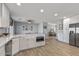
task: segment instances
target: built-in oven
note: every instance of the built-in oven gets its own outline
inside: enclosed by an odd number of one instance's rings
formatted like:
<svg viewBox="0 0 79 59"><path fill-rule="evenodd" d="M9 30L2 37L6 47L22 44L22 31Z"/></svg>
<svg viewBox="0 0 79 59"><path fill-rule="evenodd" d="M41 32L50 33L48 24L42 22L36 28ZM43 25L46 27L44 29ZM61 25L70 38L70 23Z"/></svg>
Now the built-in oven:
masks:
<svg viewBox="0 0 79 59"><path fill-rule="evenodd" d="M36 42L39 42L44 41L44 36L37 36L36 38Z"/></svg>

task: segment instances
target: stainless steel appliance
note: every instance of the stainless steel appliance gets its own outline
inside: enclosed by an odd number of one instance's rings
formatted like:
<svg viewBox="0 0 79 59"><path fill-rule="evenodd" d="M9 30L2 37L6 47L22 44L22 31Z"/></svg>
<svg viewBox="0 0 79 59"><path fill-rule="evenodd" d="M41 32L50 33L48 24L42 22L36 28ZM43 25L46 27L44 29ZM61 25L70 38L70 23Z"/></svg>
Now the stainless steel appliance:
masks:
<svg viewBox="0 0 79 59"><path fill-rule="evenodd" d="M40 36L36 37L36 42L39 42L44 41L44 36Z"/></svg>
<svg viewBox="0 0 79 59"><path fill-rule="evenodd" d="M77 24L70 24L69 27L70 32L69 37L69 44L75 46L79 47L79 23L75 23Z"/></svg>

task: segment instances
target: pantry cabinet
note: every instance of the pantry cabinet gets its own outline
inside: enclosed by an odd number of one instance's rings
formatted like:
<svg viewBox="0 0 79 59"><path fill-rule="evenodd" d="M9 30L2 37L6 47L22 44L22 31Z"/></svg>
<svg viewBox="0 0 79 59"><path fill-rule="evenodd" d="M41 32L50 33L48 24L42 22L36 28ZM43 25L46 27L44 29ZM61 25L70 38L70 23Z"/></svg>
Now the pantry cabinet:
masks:
<svg viewBox="0 0 79 59"><path fill-rule="evenodd" d="M2 12L2 5L0 3L0 25L1 27L1 22L2 16L1 18Z"/></svg>
<svg viewBox="0 0 79 59"><path fill-rule="evenodd" d="M8 27L10 22L10 15L9 10L6 5L2 3L1 5L0 3L0 27Z"/></svg>

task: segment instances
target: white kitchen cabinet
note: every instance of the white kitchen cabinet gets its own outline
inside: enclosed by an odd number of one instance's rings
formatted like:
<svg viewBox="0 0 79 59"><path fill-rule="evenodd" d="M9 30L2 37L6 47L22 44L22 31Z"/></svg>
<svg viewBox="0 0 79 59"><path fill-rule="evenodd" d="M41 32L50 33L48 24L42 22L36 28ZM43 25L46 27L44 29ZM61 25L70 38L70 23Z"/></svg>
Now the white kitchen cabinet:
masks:
<svg viewBox="0 0 79 59"><path fill-rule="evenodd" d="M28 49L33 48L37 45L35 45L36 41L36 38L34 36L30 37L28 36L24 38L20 38L20 50Z"/></svg>
<svg viewBox="0 0 79 59"><path fill-rule="evenodd" d="M29 39L27 38L28 39L24 38L20 38L19 41L20 39L20 50L28 49L29 47Z"/></svg>
<svg viewBox="0 0 79 59"><path fill-rule="evenodd" d="M45 41L40 42L36 42L36 35L33 35L31 36L28 35L22 38L20 38L20 50L23 50L33 48L45 45Z"/></svg>
<svg viewBox="0 0 79 59"><path fill-rule="evenodd" d="M0 18L1 16L1 10L2 12L1 2L0 4Z"/></svg>
<svg viewBox="0 0 79 59"><path fill-rule="evenodd" d="M43 46L45 45L45 41L41 41L43 42L36 42L35 45L36 47Z"/></svg>
<svg viewBox="0 0 79 59"><path fill-rule="evenodd" d="M2 7L1 6L1 2L0 4L0 17L1 15Z"/></svg>
<svg viewBox="0 0 79 59"><path fill-rule="evenodd" d="M6 5L4 4L0 4L0 8L1 6L0 11L1 15L0 22L0 27L8 27L10 22L10 16L9 11Z"/></svg>
<svg viewBox="0 0 79 59"><path fill-rule="evenodd" d="M0 56L5 56L5 46L1 46L0 49Z"/></svg>
<svg viewBox="0 0 79 59"><path fill-rule="evenodd" d="M12 41L12 55L17 54L15 53L19 52L19 38L14 38Z"/></svg>
<svg viewBox="0 0 79 59"><path fill-rule="evenodd" d="M29 48L33 48L37 46L35 44L36 42L36 38L35 37L31 37L29 40Z"/></svg>

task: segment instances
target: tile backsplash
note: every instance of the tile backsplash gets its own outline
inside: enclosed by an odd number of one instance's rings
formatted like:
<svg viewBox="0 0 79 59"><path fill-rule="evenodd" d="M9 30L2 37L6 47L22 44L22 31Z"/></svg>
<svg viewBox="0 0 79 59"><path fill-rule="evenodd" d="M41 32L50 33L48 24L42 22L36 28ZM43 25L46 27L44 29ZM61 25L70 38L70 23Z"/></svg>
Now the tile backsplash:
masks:
<svg viewBox="0 0 79 59"><path fill-rule="evenodd" d="M8 33L7 28L2 28L1 26L0 30L0 34L5 33L7 33L7 31Z"/></svg>
<svg viewBox="0 0 79 59"><path fill-rule="evenodd" d="M15 30L16 32L14 33L18 34L31 33L37 33L38 31L38 24L31 24L19 22L15 22L14 26L15 24Z"/></svg>

